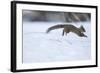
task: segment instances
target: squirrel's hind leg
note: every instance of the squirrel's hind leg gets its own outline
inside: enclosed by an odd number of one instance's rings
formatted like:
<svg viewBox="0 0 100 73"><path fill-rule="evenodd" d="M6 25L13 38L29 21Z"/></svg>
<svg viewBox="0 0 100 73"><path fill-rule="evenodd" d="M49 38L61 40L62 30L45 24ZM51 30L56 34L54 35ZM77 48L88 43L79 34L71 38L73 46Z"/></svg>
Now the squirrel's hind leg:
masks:
<svg viewBox="0 0 100 73"><path fill-rule="evenodd" d="M66 31L66 35L67 37L67 33Z"/></svg>
<svg viewBox="0 0 100 73"><path fill-rule="evenodd" d="M62 36L64 36L64 30L63 28Z"/></svg>

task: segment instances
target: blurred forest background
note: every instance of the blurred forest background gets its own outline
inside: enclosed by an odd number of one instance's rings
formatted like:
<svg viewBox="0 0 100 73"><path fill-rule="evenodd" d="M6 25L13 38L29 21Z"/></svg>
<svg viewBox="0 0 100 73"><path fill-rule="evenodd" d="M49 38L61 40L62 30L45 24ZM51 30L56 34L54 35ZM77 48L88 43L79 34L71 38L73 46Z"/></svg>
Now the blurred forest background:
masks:
<svg viewBox="0 0 100 73"><path fill-rule="evenodd" d="M22 13L23 17L23 21L28 21L32 22L35 21L33 22L37 21L41 21L45 22L43 21L48 22L48 21L51 22L80 22L89 21L91 18L91 14L89 13L81 13L77 12L79 13L73 12L63 12L49 11L41 11L27 10L23 10L23 15Z"/></svg>

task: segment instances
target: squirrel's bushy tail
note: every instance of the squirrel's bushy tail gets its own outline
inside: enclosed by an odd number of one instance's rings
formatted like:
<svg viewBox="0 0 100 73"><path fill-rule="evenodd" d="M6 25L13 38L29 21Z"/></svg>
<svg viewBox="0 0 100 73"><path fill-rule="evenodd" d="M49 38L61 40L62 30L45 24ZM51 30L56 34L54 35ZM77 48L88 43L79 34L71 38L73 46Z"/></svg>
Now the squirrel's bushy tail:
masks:
<svg viewBox="0 0 100 73"><path fill-rule="evenodd" d="M45 32L48 33L52 30L62 28L64 28L65 25L55 25L49 28L47 28L49 29Z"/></svg>

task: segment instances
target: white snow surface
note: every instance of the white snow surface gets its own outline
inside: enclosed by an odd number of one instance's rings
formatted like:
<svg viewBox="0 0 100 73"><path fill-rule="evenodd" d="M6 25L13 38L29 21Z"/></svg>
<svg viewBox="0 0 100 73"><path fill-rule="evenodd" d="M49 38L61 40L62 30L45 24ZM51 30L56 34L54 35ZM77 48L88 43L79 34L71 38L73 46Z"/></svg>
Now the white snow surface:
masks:
<svg viewBox="0 0 100 73"><path fill-rule="evenodd" d="M86 31L85 34L89 37L80 37L73 33L71 33L71 32L66 35L62 36L62 29L59 29L53 30L49 33L47 35L46 31L48 28L54 25L56 25L60 22L23 22L23 63L30 63L51 62L68 61L83 60L87 60L91 59L91 23L89 22L71 23L74 25L78 27L81 25L83 25L85 27Z"/></svg>

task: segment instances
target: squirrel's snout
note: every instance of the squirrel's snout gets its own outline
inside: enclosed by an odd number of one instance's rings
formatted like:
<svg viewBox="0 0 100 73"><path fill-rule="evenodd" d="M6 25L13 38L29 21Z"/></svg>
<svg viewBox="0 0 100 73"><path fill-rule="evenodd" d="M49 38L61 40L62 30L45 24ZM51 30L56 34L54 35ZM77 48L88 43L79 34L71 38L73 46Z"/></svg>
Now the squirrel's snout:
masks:
<svg viewBox="0 0 100 73"><path fill-rule="evenodd" d="M87 37L85 34L84 37Z"/></svg>

